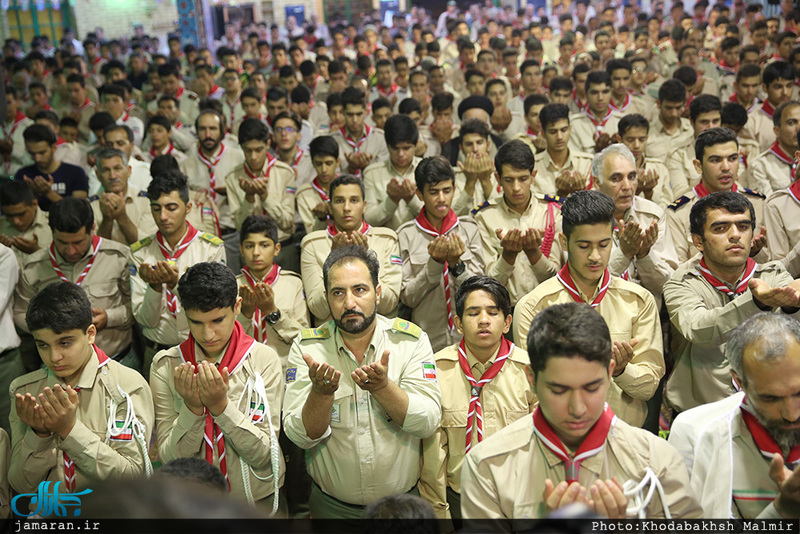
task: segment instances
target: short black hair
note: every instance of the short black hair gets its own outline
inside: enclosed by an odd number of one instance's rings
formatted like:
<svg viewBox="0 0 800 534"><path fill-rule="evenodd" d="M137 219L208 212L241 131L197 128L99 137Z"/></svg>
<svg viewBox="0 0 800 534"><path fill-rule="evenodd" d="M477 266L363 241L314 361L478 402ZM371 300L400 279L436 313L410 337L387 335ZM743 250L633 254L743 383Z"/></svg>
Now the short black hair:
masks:
<svg viewBox="0 0 800 534"><path fill-rule="evenodd" d="M170 154L164 154L155 157L152 161L149 168L151 176L154 177L168 171L173 171L180 172L180 167L175 157ZM188 200L188 188L187 190L187 202Z"/></svg>
<svg viewBox="0 0 800 534"><path fill-rule="evenodd" d="M245 118L240 125L238 133L238 138L240 146L252 140L257 140L266 144L269 140L269 131L266 125L261 120L253 118Z"/></svg>
<svg viewBox="0 0 800 534"><path fill-rule="evenodd" d="M447 92L434 95L431 100L431 107L433 111L438 112L444 111L454 106L454 94Z"/></svg>
<svg viewBox="0 0 800 534"><path fill-rule="evenodd" d="M48 126L40 124L32 124L25 129L23 133L24 143L30 143L45 142L49 145L55 145L57 138L55 132Z"/></svg>
<svg viewBox="0 0 800 534"><path fill-rule="evenodd" d="M103 86L100 91L101 96L112 95L121 98L124 102L126 94L125 88L120 85L116 83L114 83L107 85Z"/></svg>
<svg viewBox="0 0 800 534"><path fill-rule="evenodd" d="M566 120L570 123L570 113L568 105L557 103L549 103L543 107L539 114L541 126L543 130L548 126L562 120Z"/></svg>
<svg viewBox="0 0 800 534"><path fill-rule="evenodd" d="M470 277L459 286L456 292L455 300L456 306L456 313L459 318L463 317L465 303L468 295L475 291L481 290L491 294L497 307L502 313L504 318L512 313L512 308L509 293L505 286L492 277L481 275Z"/></svg>
<svg viewBox="0 0 800 534"><path fill-rule="evenodd" d="M294 88L291 93L291 102L295 104L307 103L311 103L311 95L310 91L306 86L301 84Z"/></svg>
<svg viewBox="0 0 800 534"><path fill-rule="evenodd" d="M525 117L532 107L539 105L545 105L550 102L545 95L537 93L526 96L523 104Z"/></svg>
<svg viewBox="0 0 800 534"><path fill-rule="evenodd" d="M284 99L288 100L288 92L282 87L270 87L266 93L266 97L268 101L274 101Z"/></svg>
<svg viewBox="0 0 800 534"><path fill-rule="evenodd" d="M574 88L574 84L570 78L565 76L557 76L550 80L549 89L551 94L556 91L566 90L571 92Z"/></svg>
<svg viewBox="0 0 800 534"><path fill-rule="evenodd" d="M366 108L364 100L365 96L364 91L356 87L350 86L343 90L341 96L342 100L342 104L345 108L349 105L359 105Z"/></svg>
<svg viewBox="0 0 800 534"><path fill-rule="evenodd" d="M333 249L323 264L323 282L326 294L328 289L330 270L340 262L351 263L354 261L361 261L367 266L373 286L377 287L379 283L379 276L380 264L374 251L368 249L357 245L347 245Z"/></svg>
<svg viewBox="0 0 800 534"><path fill-rule="evenodd" d="M736 82L740 82L742 78L757 77L761 78L761 67L757 64L753 64L749 63L744 65L740 66L736 74ZM744 47L740 53L740 57L746 50L750 47ZM756 47L756 53L758 50Z"/></svg>
<svg viewBox="0 0 800 534"><path fill-rule="evenodd" d="M158 125L164 128L169 132L172 128L170 121L165 117L161 115L156 115L148 120L146 129L148 132L152 125Z"/></svg>
<svg viewBox="0 0 800 534"><path fill-rule="evenodd" d="M155 475L160 478L171 478L203 486L207 488L221 492L228 492L228 485L226 479L218 467L200 458L176 458L166 463L156 471Z"/></svg>
<svg viewBox="0 0 800 534"><path fill-rule="evenodd" d="M151 202L159 199L161 195L168 195L175 191L177 191L181 200L187 205L189 201L189 189L187 183L187 178L180 170L168 170L154 175L150 183L147 188L147 195Z"/></svg>
<svg viewBox="0 0 800 534"><path fill-rule="evenodd" d="M245 87L241 92L240 96L240 100L243 100L245 98L250 98L255 100L260 103L263 95L261 95L256 87Z"/></svg>
<svg viewBox="0 0 800 534"><path fill-rule="evenodd" d="M276 124L278 120L284 119L288 119L293 122L297 132L300 132L302 125L302 119L296 114L292 112L288 111L283 111L276 116L273 121L273 124Z"/></svg>
<svg viewBox="0 0 800 534"><path fill-rule="evenodd" d="M732 141L736 143L738 148L738 140L735 133L727 127L710 128L699 134L695 142L695 158L702 163L704 154L706 148L720 144L727 143Z"/></svg>
<svg viewBox="0 0 800 534"><path fill-rule="evenodd" d="M408 115L402 114L401 110L401 114L392 116L387 119L384 129L385 131L385 140L388 147L394 148L400 143L409 143L415 146L419 139L419 132L416 123Z"/></svg>
<svg viewBox="0 0 800 534"><path fill-rule="evenodd" d="M721 112L721 125L730 125L738 127L743 127L748 121L749 117L746 108L737 102L730 102L730 101L723 104Z"/></svg>
<svg viewBox="0 0 800 534"><path fill-rule="evenodd" d="M625 69L629 74L632 72L632 67L631 62L625 59L613 59L608 61L606 65L606 72L611 76L615 70Z"/></svg>
<svg viewBox="0 0 800 534"><path fill-rule="evenodd" d="M468 134L478 134L488 140L490 133L489 125L477 118L473 118L462 122L459 133L460 138L460 142L463 142L463 138Z"/></svg>
<svg viewBox="0 0 800 534"><path fill-rule="evenodd" d="M698 79L697 71L691 66L685 65L677 68L673 73L672 78L678 80L688 88L694 86Z"/></svg>
<svg viewBox="0 0 800 534"><path fill-rule="evenodd" d="M755 229L755 211L753 205L747 197L738 192L728 191L721 191L712 193L698 200L692 207L690 213L690 233L704 237L704 226L707 220L707 215L710 210L717 209L723 209L733 214L744 213L749 213L751 220L752 229Z"/></svg>
<svg viewBox="0 0 800 534"><path fill-rule="evenodd" d="M365 199L365 188L362 180L357 176L350 174L343 174L336 177L329 186L329 198L333 198L335 189L341 186L348 185L358 185L360 189L362 197L362 200Z"/></svg>
<svg viewBox="0 0 800 534"><path fill-rule="evenodd" d="M309 152L312 159L317 156L330 156L334 158L339 158L339 153L340 153L338 144L332 136L319 136L312 140L309 145Z"/></svg>
<svg viewBox="0 0 800 534"><path fill-rule="evenodd" d="M31 205L36 198L31 188L27 183L13 180L6 180L0 187L0 207L6 207L21 204Z"/></svg>
<svg viewBox="0 0 800 534"><path fill-rule="evenodd" d="M701 114L717 111L721 113L722 105L720 100L716 95L701 94L693 99L689 106L690 119L693 124Z"/></svg>
<svg viewBox="0 0 800 534"><path fill-rule="evenodd" d="M276 222L270 217L266 215L249 215L242 223L240 231L240 245L251 234L263 234L275 244L279 243L278 236L278 228Z"/></svg>
<svg viewBox="0 0 800 534"><path fill-rule="evenodd" d="M179 280L178 289L178 297L184 310L196 310L202 312L208 312L216 309L229 308L234 308L238 297L238 284L235 276L227 265L217 262L202 262L194 265L185 271Z"/></svg>
<svg viewBox="0 0 800 534"><path fill-rule="evenodd" d="M573 358L579 357L590 362L596 362L606 368L610 365L612 354L612 347L609 329L603 317L588 304L582 303L566 303L547 307L533 318L527 336L528 353L535 378L546 368L548 359L560 357Z"/></svg>
<svg viewBox="0 0 800 534"><path fill-rule="evenodd" d="M88 200L89 199L67 196L52 205L49 210L49 226L53 232L57 231L67 233L78 233L83 227L88 235L93 228L94 222L94 213Z"/></svg>
<svg viewBox="0 0 800 534"><path fill-rule="evenodd" d="M599 85L604 84L610 87L612 86L610 75L605 71L596 70L598 71L591 71L588 75L586 81L586 91L588 91L591 85Z"/></svg>
<svg viewBox="0 0 800 534"><path fill-rule="evenodd" d="M343 106L342 100L342 96L341 92L332 92L327 95L326 101L326 105L329 111L333 107L339 106Z"/></svg>
<svg viewBox="0 0 800 534"><path fill-rule="evenodd" d="M629 128L642 127L649 133L649 122L642 114L630 114L622 117L618 124L618 133L621 138Z"/></svg>
<svg viewBox="0 0 800 534"><path fill-rule="evenodd" d="M658 101L663 103L664 102L681 103L686 101L686 88L683 83L676 79L668 79L659 87L658 94Z"/></svg>
<svg viewBox="0 0 800 534"><path fill-rule="evenodd" d="M503 166L508 165L517 170L524 170L532 172L535 164L535 159L532 151L529 145L525 142L519 139L513 139L503 144L498 150L494 159L495 170L502 179Z"/></svg>
<svg viewBox="0 0 800 534"><path fill-rule="evenodd" d="M567 197L562 206L562 229L565 236L569 238L577 226L609 223L613 225L615 204L611 197L599 191L589 190L581 190L573 193Z"/></svg>
<svg viewBox="0 0 800 534"><path fill-rule="evenodd" d="M124 131L127 138L130 143L134 143L134 135L132 129L126 125L122 124L113 123L108 125L104 128L103 133L104 139L107 134L113 132L120 131Z"/></svg>
<svg viewBox="0 0 800 534"><path fill-rule="evenodd" d="M389 108L391 113L392 105L390 101L383 97L380 97L372 102L372 113L374 114L377 110L385 108ZM402 101L405 102L412 99L407 98ZM417 101L417 105L419 108L419 104ZM412 111L403 114L408 114ZM421 111L421 108L417 109Z"/></svg>
<svg viewBox="0 0 800 534"><path fill-rule="evenodd" d="M795 77L795 70L793 66L786 61L773 61L765 66L762 73L762 83L769 89L770 84L780 79L783 79L789 81L794 81Z"/></svg>
<svg viewBox="0 0 800 534"><path fill-rule="evenodd" d="M453 169L448 160L441 156L422 158L415 170L415 181L417 188L420 192L424 192L424 185L432 186L443 181L451 180L455 188L455 174Z"/></svg>
<svg viewBox="0 0 800 534"><path fill-rule="evenodd" d="M58 334L72 330L79 330L85 333L92 323L92 305L85 291L79 286L70 282L59 281L49 285L37 293L31 300L27 309L25 319L29 332L40 330L49 329Z"/></svg>

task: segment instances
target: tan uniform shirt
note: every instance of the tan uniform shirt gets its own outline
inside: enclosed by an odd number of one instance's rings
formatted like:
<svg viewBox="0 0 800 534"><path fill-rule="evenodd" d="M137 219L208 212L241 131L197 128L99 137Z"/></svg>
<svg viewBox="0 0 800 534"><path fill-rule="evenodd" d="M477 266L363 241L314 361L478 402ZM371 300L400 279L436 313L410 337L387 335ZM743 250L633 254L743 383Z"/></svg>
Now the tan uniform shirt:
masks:
<svg viewBox="0 0 800 534"><path fill-rule="evenodd" d="M199 158L196 146L188 152L186 160L181 164L181 170L188 178L188 186L192 191L211 190L209 169ZM214 168L214 175L217 188L225 187L226 181L226 176L232 172L244 162L244 156L240 148L223 143L225 147L224 154ZM219 223L222 229L234 228L233 214L229 207L228 196L217 193L216 205L219 211Z"/></svg>
<svg viewBox="0 0 800 534"><path fill-rule="evenodd" d="M239 178L247 180L251 179L245 170L245 162L239 165L225 177L228 203L235 227L239 229L246 218L251 215L258 214L266 214L275 221L278 228L278 240L281 242L291 237L295 229L295 174L290 166L276 159L272 159L272 163L267 159L258 175L263 176L265 172L268 182L266 198L256 195L253 203L248 202L245 193L239 185Z"/></svg>
<svg viewBox="0 0 800 534"><path fill-rule="evenodd" d="M315 190L310 182L297 188L296 199L297 211L307 233L319 230L324 230L327 225L327 218L319 219L314 214L312 210L315 206L321 202L325 202L320 194Z"/></svg>
<svg viewBox="0 0 800 534"><path fill-rule="evenodd" d="M444 284L444 264L436 262L428 252L428 246L435 238L418 227L415 221L409 221L401 226L398 232L398 242L403 263L402 272L401 301L412 310L412 321L419 325L429 336L434 351L438 351L451 344L460 341L461 337L457 330L449 331L448 324L447 303ZM465 245L465 252L460 259L467 267L459 277L454 276L452 272L453 265L449 265L448 285L450 296L452 317L456 317L455 293L462 283L470 277L483 274L485 270L482 252L482 243L477 224L471 217L462 217L455 228L448 233L457 233Z"/></svg>
<svg viewBox="0 0 800 534"><path fill-rule="evenodd" d="M181 88L183 90L180 96L175 95L179 102L180 115L178 120L185 124L193 124L199 113L199 99L197 94L191 91ZM159 94L158 97L148 103L147 107L147 111L157 114L158 108L158 100L164 94Z"/></svg>
<svg viewBox="0 0 800 534"><path fill-rule="evenodd" d="M157 229L153 216L151 212L149 200L145 191L140 191L136 188L132 186L128 186L125 198L125 208L126 214L138 231L137 234L137 239L154 233ZM95 223L99 226L105 218L100 207L100 195L90 197L91 205L94 215ZM112 227L111 239L125 245L128 245L124 235L121 230L117 221L115 220Z"/></svg>
<svg viewBox="0 0 800 534"><path fill-rule="evenodd" d="M365 189L366 211L363 218L371 225L387 227L396 231L404 223L412 220L418 215L424 204L415 194L409 202L402 199L397 203L387 195L387 187L392 178L403 180L407 179L414 183L415 179L415 170L422 158L414 157L410 166L403 174L397 171L390 160L371 164L364 170L363 179Z"/></svg>
<svg viewBox="0 0 800 534"><path fill-rule="evenodd" d="M595 309L605 320L609 328L612 341L624 342L636 338L639 342L634 349L634 355L621 374L613 379L608 395L608 403L620 419L633 426L639 427L644 423L647 413L646 403L653 395L665 370L661 327L654 298L648 291L640 286L612 276L606 295ZM574 302L573 297L555 276L542 284L518 302L514 314L514 338L521 349L527 350L527 334L534 316L549 306ZM582 295L584 302L592 302L599 289L600 282L592 296Z"/></svg>
<svg viewBox="0 0 800 534"><path fill-rule="evenodd" d="M668 133L665 129L661 121L659 113L655 113L655 115L650 122L650 127L645 150L646 157L655 159L656 161L666 162L670 155L680 148L688 144L693 144L693 129L689 120L685 118L681 118L678 126L673 133ZM674 190L672 194L680 194Z"/></svg>
<svg viewBox="0 0 800 534"><path fill-rule="evenodd" d="M664 163L653 158L645 157L643 167L640 168L645 171L653 171L658 177L658 182L653 190L652 196L649 200L656 204L664 210L676 196L672 193L671 183L668 169ZM640 197L644 198L644 194L640 193ZM641 175L638 180L643 180Z"/></svg>
<svg viewBox="0 0 800 534"><path fill-rule="evenodd" d="M152 266L159 261L166 261L155 234L130 245L130 264L132 295L132 309L135 320L142 325L144 336L154 342L164 345L176 345L188 338L189 332L187 319L179 302L177 309L177 317L173 317L167 306L167 293L165 288L158 292L142 280L138 273L142 263L147 263ZM201 262L216 262L225 263L225 253L222 239L208 234L200 233L175 262L181 276L189 267ZM172 292L177 295L177 285Z"/></svg>
<svg viewBox="0 0 800 534"><path fill-rule="evenodd" d="M273 494L273 474L270 447L272 438L276 438L280 428L280 418L283 396L282 372L279 359L274 350L256 342L242 364L230 375L227 394L228 402L226 407L214 420L221 430L224 437L226 467L232 495L245 497L242 468L242 462L246 463L253 499L259 500ZM206 443L204 439L205 416L195 414L187 407L174 385L174 368L184 362L178 346L156 354L152 363L151 380L155 407L159 456L164 463L179 458L197 458L205 460ZM257 376L263 379L270 418L255 423L252 399L250 395ZM282 453L280 457L279 485L283 484L285 465ZM195 350L198 361L204 358L202 350L196 343ZM214 465L219 466L218 448L214 446ZM270 421L275 432L270 433Z"/></svg>
<svg viewBox="0 0 800 534"><path fill-rule="evenodd" d="M623 115L613 110L604 125L595 125L588 116L589 110L584 111L570 116L570 121L572 128L569 140L569 147L571 151L578 152L583 152L591 154L595 154L595 135L598 133L604 133L611 136L618 132L618 124Z"/></svg>
<svg viewBox="0 0 800 534"><path fill-rule="evenodd" d="M787 164L776 156L771 150L767 149L751 160L749 165L751 174L750 179L750 183L755 190L767 196L771 195L773 191L776 191L787 188L793 182L792 171L793 161ZM794 155L789 156L793 159Z"/></svg>
<svg viewBox="0 0 800 534"><path fill-rule="evenodd" d="M223 115L225 118L227 127L233 134L238 136L238 128L245 116L245 114L240 101L240 96L230 102L225 94L219 99L223 109Z"/></svg>
<svg viewBox="0 0 800 534"><path fill-rule="evenodd" d="M122 356L121 351L127 350L132 340L132 324L130 278L127 262L128 246L103 238L91 268L81 283L81 287L86 291L93 307L104 309L108 317L108 325L97 332L96 343L109 357ZM18 328L28 332L25 316L30 301L41 289L61 279L52 266L49 247L31 254L21 271L14 298L14 321ZM76 283L95 252L94 248L91 244L86 254L75 264L68 264L56 249L55 256L56 262L66 278L71 282Z"/></svg>
<svg viewBox="0 0 800 534"><path fill-rule="evenodd" d="M19 232L5 217L0 217L0 234L10 237L15 237L20 236L25 239L36 239L40 248L46 249L52 242L52 232L49 226L48 214L37 207L37 212L31 226L23 232ZM27 254L12 246L12 248L20 264L26 263L31 254Z"/></svg>
<svg viewBox="0 0 800 534"><path fill-rule="evenodd" d="M149 444L154 422L153 398L149 387L141 374L111 360L98 369L98 358L94 350L86 366L75 384L79 401L75 425L65 440L54 434L45 438L38 437L32 429L21 422L14 406L13 395L30 393L35 396L43 392L45 387L53 388L56 384L66 387L65 383L48 369L44 368L22 376L13 381L10 387L12 402L10 417L13 444L8 478L12 487L19 493L35 493L39 483L44 481L65 482L64 451L75 464L75 491L89 488L94 481L130 477L139 477L145 474L145 457L140 442L133 436L129 439L119 439L110 436L107 429L109 418L113 417L117 424L124 423L129 406L117 388L121 388L130 398L136 418L144 427L144 442ZM115 413L109 413L112 401L117 405Z"/></svg>
<svg viewBox="0 0 800 534"><path fill-rule="evenodd" d="M590 154L569 149L569 153L565 163L562 167L557 167L547 150L535 154L535 169L536 173L532 185L533 192L539 195L557 195L556 179L566 170L575 171L587 177L587 184L591 169L593 156Z"/></svg>
<svg viewBox="0 0 800 534"><path fill-rule="evenodd" d="M34 121L26 117L14 127L13 121L4 123L2 128L3 138L12 143L12 150L7 159L0 157L2 164L0 171L3 175L13 177L20 168L34 163L27 152L23 134L26 128L34 124Z"/></svg>
<svg viewBox="0 0 800 534"><path fill-rule="evenodd" d="M546 479L552 480L555 485L566 480L564 462L543 445L533 428L533 417L523 417L484 441L467 455L462 470L462 514L465 519L495 519L501 521L496 530L510 531L512 519L529 519L545 517L547 513L543 497ZM638 482L644 478L647 468L652 469L663 487L667 506L673 518L702 518L702 510L690 488L689 477L682 459L676 450L664 440L646 431L633 427L618 419L610 431L602 451L581 461L578 482L587 488L597 481L616 477L621 485L628 480ZM647 518L665 518L661 499L655 495L646 509Z"/></svg>
<svg viewBox="0 0 800 534"><path fill-rule="evenodd" d="M375 252L380 263L379 282L381 286L381 295L377 310L379 314L390 316L396 315L402 279L402 263L396 233L386 228L378 227L371 227L366 235L370 249ZM301 245L301 271L309 310L319 322L326 321L331 317L324 288L322 269L323 264L331 252L332 240L325 229L307 234L303 239Z"/></svg>
<svg viewBox="0 0 800 534"><path fill-rule="evenodd" d="M376 127L371 128L367 134L365 125L364 131L366 136L357 140L353 139L353 143L358 146L355 148L350 144L340 129L330 133L339 146L339 170L340 174L346 173L349 165L347 160L346 155L355 152L361 152L373 155L371 163L382 162L389 159L388 148L384 136L384 131Z"/></svg>
<svg viewBox="0 0 800 534"><path fill-rule="evenodd" d="M350 375L359 366L351 351L347 349L337 328L330 321L319 328L304 330L292 345L286 377L286 391L283 418L285 434L298 446L307 450L306 461L309 474L325 493L346 503L364 505L386 496L407 492L416 486L420 476L421 440L431 436L441 421L441 392L435 374L434 357L426 334L417 326L401 319L391 320L378 314L372 340L363 360L363 365L380 361L384 350L390 350L388 377L408 395L408 406L402 427L392 420L370 393L357 387ZM329 427L319 439L310 439L303 423L302 411L311 389L307 366L302 358L303 353L309 354L315 361L327 363L341 373L338 389L335 393Z"/></svg>
<svg viewBox="0 0 800 534"><path fill-rule="evenodd" d="M759 145L755 140L739 137L738 139L740 156L740 160L738 176L738 182L744 186L752 189L756 189L752 180L753 176L752 170L753 166L753 161L759 156L762 151Z"/></svg>
<svg viewBox="0 0 800 534"><path fill-rule="evenodd" d="M521 215L509 208L503 197L491 202L476 213L475 218L479 228L483 245L483 257L486 268L486 274L506 286L509 291L512 306L534 288L555 275L562 263L562 253L558 235L561 231L561 219L560 208L555 201L550 201L541 195L532 195L530 203L525 212ZM531 264L524 252L518 254L513 264L509 264L502 256L501 242L496 233L496 229L503 228L504 230L534 228L545 230L548 225L551 210L554 218L554 234L550 253L546 258L543 254L535 264Z"/></svg>
<svg viewBox="0 0 800 534"><path fill-rule="evenodd" d="M775 192L769 197L764 205L764 222L767 232L770 248L770 261L782 261L788 272L795 278L800 277L800 247L796 247L800 239L800 217L798 217L798 201L794 199L786 188Z"/></svg>
<svg viewBox="0 0 800 534"><path fill-rule="evenodd" d="M299 189L302 186L311 182L316 175L316 171L313 166L309 150L303 150L299 160L295 159L296 160L289 165L294 171L296 176L295 181L295 188Z"/></svg>
<svg viewBox="0 0 800 534"><path fill-rule="evenodd" d="M274 294L275 305L281 313L280 319L274 324L266 320L266 345L275 350L280 359L284 372L288 365L288 354L292 343L301 330L309 326L309 318L301 276L289 270L282 269L278 277L271 287ZM238 319L249 335L253 336L256 327L254 323L255 312L250 319L240 314ZM243 273L237 276L239 286L250 287Z"/></svg>
<svg viewBox="0 0 800 534"><path fill-rule="evenodd" d="M449 487L457 493L461 493L461 469L465 456L466 433L471 392L470 385L459 363L458 343L447 347L435 354L438 377L442 392L442 418L441 425L432 436L423 441L423 458L420 482L420 495L432 505L439 519L450 519L450 512L445 490ZM525 351L515 348L497 375L483 387L480 398L482 410L482 424L484 440L506 426L532 413L537 402L526 372L530 361ZM466 354L473 376L478 380L494 363L499 351L485 364L480 364L467 346ZM473 448L478 444L477 422L473 422L471 441Z"/></svg>
<svg viewBox="0 0 800 534"><path fill-rule="evenodd" d="M455 191L451 207L458 216L465 216L470 214L471 210L475 209L482 205L487 201L491 201L503 197L502 189L497 183L494 176L490 179L491 183L491 187L488 198L480 181L476 182L472 196L468 196L466 192L466 176L460 168L455 167Z"/></svg>
<svg viewBox="0 0 800 534"><path fill-rule="evenodd" d="M671 153L666 161L666 165L668 170L670 186L673 195L684 195L700 181L700 174L694 166L695 152L694 144L688 144Z"/></svg>
<svg viewBox="0 0 800 534"><path fill-rule="evenodd" d="M712 286L697 270L702 256L698 255L676 270L671 279L665 284L663 294L671 322L672 338L671 352L675 359L674 369L666 385L665 398L672 407L679 411L684 411L699 405L724 399L734 393L729 364L724 354L726 344L735 329L745 320L761 311L755 304L750 289L733 299ZM762 279L773 287L784 286L792 282L792 278L778 261L758 265L753 278Z"/></svg>
<svg viewBox="0 0 800 534"><path fill-rule="evenodd" d="M749 114L749 120L745 127L758 143L760 152L767 150L776 141L777 137L774 130L774 124L773 119L762 109L763 104ZM794 154L789 155L793 158Z"/></svg>

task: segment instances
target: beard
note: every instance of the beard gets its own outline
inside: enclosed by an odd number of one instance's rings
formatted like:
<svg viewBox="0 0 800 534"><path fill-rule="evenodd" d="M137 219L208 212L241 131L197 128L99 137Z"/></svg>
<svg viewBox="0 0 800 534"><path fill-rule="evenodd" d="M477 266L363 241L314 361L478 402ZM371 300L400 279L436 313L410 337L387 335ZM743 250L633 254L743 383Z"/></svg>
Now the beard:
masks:
<svg viewBox="0 0 800 534"><path fill-rule="evenodd" d="M787 429L782 427L783 421L778 421L766 418L755 410L750 411L783 451L787 451L795 446L800 445L800 429Z"/></svg>
<svg viewBox="0 0 800 534"><path fill-rule="evenodd" d="M334 318L335 325L340 329L350 334L358 334L363 332L369 328L374 323L377 313L377 302L370 316L367 316L362 313L355 310L345 310L340 318ZM343 318L350 313L352 317ZM358 317L353 317L352 315L356 315Z"/></svg>

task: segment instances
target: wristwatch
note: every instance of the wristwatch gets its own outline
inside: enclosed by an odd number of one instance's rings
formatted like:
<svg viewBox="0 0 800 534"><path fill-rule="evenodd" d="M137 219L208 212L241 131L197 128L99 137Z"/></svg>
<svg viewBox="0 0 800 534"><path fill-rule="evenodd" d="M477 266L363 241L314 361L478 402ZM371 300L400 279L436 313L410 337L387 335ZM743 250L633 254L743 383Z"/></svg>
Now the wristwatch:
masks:
<svg viewBox="0 0 800 534"><path fill-rule="evenodd" d="M453 276L457 277L461 275L465 272L466 268L465 262L461 261L460 261L453 266L449 269Z"/></svg>
<svg viewBox="0 0 800 534"><path fill-rule="evenodd" d="M281 316L281 312L282 311L278 310L276 311L271 313L267 315L267 321L271 324L275 324L280 320Z"/></svg>

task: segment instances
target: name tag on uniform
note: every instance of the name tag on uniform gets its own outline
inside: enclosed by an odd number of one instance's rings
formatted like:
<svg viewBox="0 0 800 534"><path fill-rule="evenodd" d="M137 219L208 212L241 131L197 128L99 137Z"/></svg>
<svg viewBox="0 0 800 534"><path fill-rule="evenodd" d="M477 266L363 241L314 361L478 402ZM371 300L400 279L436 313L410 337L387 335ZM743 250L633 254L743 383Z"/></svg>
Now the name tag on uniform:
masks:
<svg viewBox="0 0 800 534"><path fill-rule="evenodd" d="M331 423L341 423L341 418L340 407L337 403L332 406L331 417Z"/></svg>

